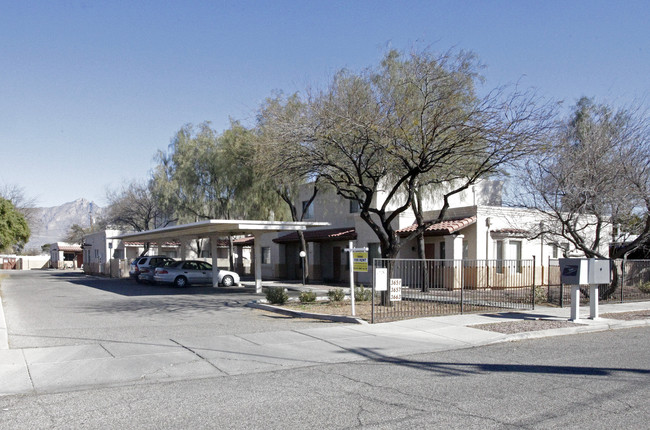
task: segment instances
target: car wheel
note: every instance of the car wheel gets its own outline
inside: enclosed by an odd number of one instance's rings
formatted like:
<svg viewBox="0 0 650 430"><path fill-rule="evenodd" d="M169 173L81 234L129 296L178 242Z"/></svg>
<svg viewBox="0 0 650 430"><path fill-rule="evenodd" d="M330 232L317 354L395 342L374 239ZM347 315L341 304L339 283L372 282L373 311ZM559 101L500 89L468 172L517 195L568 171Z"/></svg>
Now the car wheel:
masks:
<svg viewBox="0 0 650 430"><path fill-rule="evenodd" d="M188 282L186 278L182 276L180 276L176 278L174 282L174 285L178 287L186 287L188 284Z"/></svg>
<svg viewBox="0 0 650 430"><path fill-rule="evenodd" d="M233 285L234 283L233 277L228 275L222 279L222 285L225 287L229 287Z"/></svg>

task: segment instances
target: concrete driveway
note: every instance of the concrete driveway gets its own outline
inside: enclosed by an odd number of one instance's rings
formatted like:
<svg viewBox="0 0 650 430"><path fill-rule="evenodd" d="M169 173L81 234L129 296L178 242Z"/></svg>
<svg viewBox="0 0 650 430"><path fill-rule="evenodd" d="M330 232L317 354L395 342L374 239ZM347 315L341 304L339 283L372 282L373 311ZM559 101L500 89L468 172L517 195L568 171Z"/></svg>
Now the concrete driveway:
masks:
<svg viewBox="0 0 650 430"><path fill-rule="evenodd" d="M331 322L296 319L246 307L246 303L263 297L239 288L228 289L199 286L182 289L171 286L141 285L129 279L116 279L87 276L80 271L44 271L4 272L5 276L0 282L0 288L6 319L9 347L13 349L86 344L95 344L102 341L127 342L143 342L189 335L200 337L299 329L312 327L331 326Z"/></svg>

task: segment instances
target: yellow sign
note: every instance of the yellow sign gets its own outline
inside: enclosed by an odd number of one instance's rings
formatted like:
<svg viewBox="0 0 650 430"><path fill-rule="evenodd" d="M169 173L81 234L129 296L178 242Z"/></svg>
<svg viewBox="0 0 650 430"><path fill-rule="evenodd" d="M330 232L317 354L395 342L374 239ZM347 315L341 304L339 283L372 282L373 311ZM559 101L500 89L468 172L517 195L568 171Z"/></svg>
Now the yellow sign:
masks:
<svg viewBox="0 0 650 430"><path fill-rule="evenodd" d="M353 272L368 272L368 252L353 252Z"/></svg>

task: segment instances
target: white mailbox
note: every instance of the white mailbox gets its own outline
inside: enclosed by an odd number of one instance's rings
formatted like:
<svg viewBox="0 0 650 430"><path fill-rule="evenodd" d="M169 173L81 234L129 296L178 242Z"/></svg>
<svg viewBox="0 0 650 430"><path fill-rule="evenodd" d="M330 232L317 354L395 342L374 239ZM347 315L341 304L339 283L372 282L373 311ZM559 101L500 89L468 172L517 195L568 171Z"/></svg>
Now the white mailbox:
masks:
<svg viewBox="0 0 650 430"><path fill-rule="evenodd" d="M610 283L611 279L610 264L609 260L585 259L559 259L561 274L561 281L563 284L572 285L571 298L571 320L575 321L579 321L580 290L580 285L589 285L590 318L594 319L598 318L598 302L599 298L598 285Z"/></svg>
<svg viewBox="0 0 650 430"><path fill-rule="evenodd" d="M568 285L590 285L607 284L611 281L610 264L609 260L585 259L569 258L559 259L561 274L561 283Z"/></svg>

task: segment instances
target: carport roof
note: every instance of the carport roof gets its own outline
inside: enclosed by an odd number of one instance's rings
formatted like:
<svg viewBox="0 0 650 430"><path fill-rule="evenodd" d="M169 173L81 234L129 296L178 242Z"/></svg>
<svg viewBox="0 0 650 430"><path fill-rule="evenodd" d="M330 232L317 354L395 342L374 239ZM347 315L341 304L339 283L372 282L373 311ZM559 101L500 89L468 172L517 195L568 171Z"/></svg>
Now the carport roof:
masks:
<svg viewBox="0 0 650 430"><path fill-rule="evenodd" d="M147 241L185 237L189 237L200 238L215 235L220 235L224 236L230 234L237 235L249 233L262 232L294 231L305 230L309 227L321 227L331 225L326 222L294 222L272 221L242 220L216 220L214 219L193 223L166 227L158 229L140 232L122 234L112 237L114 239L121 239L131 241Z"/></svg>

